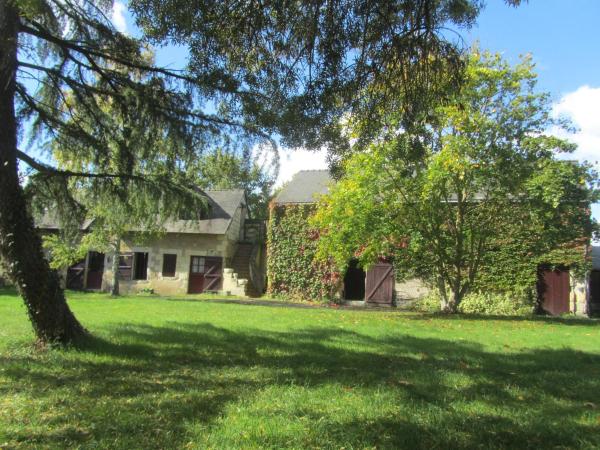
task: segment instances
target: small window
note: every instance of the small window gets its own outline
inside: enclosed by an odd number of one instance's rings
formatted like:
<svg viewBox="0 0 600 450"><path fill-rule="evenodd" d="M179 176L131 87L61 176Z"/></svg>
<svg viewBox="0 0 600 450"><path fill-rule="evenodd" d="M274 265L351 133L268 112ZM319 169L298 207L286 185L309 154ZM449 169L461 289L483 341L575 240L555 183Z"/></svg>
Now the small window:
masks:
<svg viewBox="0 0 600 450"><path fill-rule="evenodd" d="M135 252L134 255L134 280L147 280L148 253L147 252Z"/></svg>
<svg viewBox="0 0 600 450"><path fill-rule="evenodd" d="M134 255L130 253L129 253L119 255L119 261L118 278L122 280L131 280L132 276L133 256Z"/></svg>
<svg viewBox="0 0 600 450"><path fill-rule="evenodd" d="M163 260L162 277L171 277L175 276L176 270L176 266L177 254L163 254Z"/></svg>
<svg viewBox="0 0 600 450"><path fill-rule="evenodd" d="M204 273L205 269L205 258L203 257L196 256L192 256L191 263L191 272L194 273Z"/></svg>

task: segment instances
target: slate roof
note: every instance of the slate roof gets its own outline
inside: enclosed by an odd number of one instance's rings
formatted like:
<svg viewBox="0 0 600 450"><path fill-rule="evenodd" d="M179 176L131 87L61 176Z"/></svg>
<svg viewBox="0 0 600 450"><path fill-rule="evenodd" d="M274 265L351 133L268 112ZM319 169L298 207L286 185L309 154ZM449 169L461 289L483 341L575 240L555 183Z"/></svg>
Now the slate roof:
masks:
<svg viewBox="0 0 600 450"><path fill-rule="evenodd" d="M182 220L170 221L165 224L166 231L174 233L216 234L225 234L230 225L236 210L241 204L245 204L245 194L243 189L236 190L223 190L205 191L209 199L209 203L211 207L210 218L202 220Z"/></svg>
<svg viewBox="0 0 600 450"><path fill-rule="evenodd" d="M46 230L57 230L60 228L58 219L53 211L46 211L41 218L35 217L35 227ZM80 225L80 230L84 231L88 230L93 221L92 219L87 219Z"/></svg>
<svg viewBox="0 0 600 450"><path fill-rule="evenodd" d="M595 270L600 270L600 246L594 244L591 248L592 264L592 268Z"/></svg>
<svg viewBox="0 0 600 450"><path fill-rule="evenodd" d="M220 235L226 233L230 225L236 210L241 204L245 205L245 192L241 189L234 190L221 190L205 191L211 208L209 218L201 220L176 220L165 222L165 228L167 232L174 233L211 234ZM44 213L44 216L36 221L36 227L47 230L59 230L59 223L52 211ZM83 231L87 230L93 222L93 220L86 220L81 227Z"/></svg>
<svg viewBox="0 0 600 450"><path fill-rule="evenodd" d="M319 195L328 193L329 186L333 179L328 170L303 170L296 173L293 177L282 189L274 200L275 204L296 203L314 203Z"/></svg>

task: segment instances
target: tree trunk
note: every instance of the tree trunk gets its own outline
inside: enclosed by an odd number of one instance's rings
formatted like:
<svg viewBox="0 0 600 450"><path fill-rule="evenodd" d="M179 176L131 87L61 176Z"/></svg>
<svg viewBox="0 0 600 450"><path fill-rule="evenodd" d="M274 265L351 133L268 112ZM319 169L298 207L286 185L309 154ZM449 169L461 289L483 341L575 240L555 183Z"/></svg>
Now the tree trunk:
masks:
<svg viewBox="0 0 600 450"><path fill-rule="evenodd" d="M450 300L449 300L446 288L446 284L442 275L437 277L437 285L440 298L440 308L442 312L449 312L449 304Z"/></svg>
<svg viewBox="0 0 600 450"><path fill-rule="evenodd" d="M119 281L119 268L120 250L120 246L121 240L118 236L114 243L114 250L112 262L112 279L111 296L119 296L120 292Z"/></svg>
<svg viewBox="0 0 600 450"><path fill-rule="evenodd" d="M449 295L443 300L442 309L443 312L452 314L458 312L458 306L460 303L460 294L452 290Z"/></svg>
<svg viewBox="0 0 600 450"><path fill-rule="evenodd" d="M0 258L5 274L15 285L23 298L39 343L68 343L83 335L85 331L74 316L68 306L56 272L51 270L42 250L41 240L35 228L27 207L25 197L19 181L16 153L17 147L17 125L14 106L16 79L18 32L19 17L10 0L0 0L0 81Z"/></svg>
<svg viewBox="0 0 600 450"><path fill-rule="evenodd" d="M447 313L454 313L458 312L458 307L464 295L463 289L461 287L460 282L449 283L451 286L449 293L446 287L446 283L442 277L438 277L438 289L440 297L441 307L441 311Z"/></svg>

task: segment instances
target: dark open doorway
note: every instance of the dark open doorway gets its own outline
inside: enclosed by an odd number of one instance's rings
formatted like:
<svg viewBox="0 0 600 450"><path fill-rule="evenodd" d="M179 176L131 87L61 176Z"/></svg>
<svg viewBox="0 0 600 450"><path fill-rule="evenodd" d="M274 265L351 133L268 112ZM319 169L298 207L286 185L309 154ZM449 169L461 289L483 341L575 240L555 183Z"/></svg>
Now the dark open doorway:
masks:
<svg viewBox="0 0 600 450"><path fill-rule="evenodd" d="M351 260L345 275L344 278L344 298L347 300L364 300L365 294L365 272L362 268L358 267L358 260Z"/></svg>
<svg viewBox="0 0 600 450"><path fill-rule="evenodd" d="M592 270L590 274L589 283L589 314L595 316L600 316L600 270Z"/></svg>
<svg viewBox="0 0 600 450"><path fill-rule="evenodd" d="M105 254L100 252L90 251L88 255L88 267L86 284L86 288L92 290L100 290L102 286L102 281L104 270L104 264Z"/></svg>

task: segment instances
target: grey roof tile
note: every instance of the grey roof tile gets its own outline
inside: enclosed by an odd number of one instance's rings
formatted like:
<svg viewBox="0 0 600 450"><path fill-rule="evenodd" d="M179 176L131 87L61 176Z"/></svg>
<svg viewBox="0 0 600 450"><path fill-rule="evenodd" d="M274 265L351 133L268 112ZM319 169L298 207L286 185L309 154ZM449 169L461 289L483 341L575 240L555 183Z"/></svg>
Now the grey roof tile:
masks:
<svg viewBox="0 0 600 450"><path fill-rule="evenodd" d="M244 190L240 189L235 190L220 190L204 191L208 197L211 210L209 218L201 220L173 220L165 222L165 228L168 233L214 234L226 234L237 208L242 204L245 204L245 195ZM52 211L48 211L40 218L36 220L36 227L45 230L55 230L59 229L59 222L56 216ZM87 218L82 225L81 230L87 230L94 221Z"/></svg>
<svg viewBox="0 0 600 450"><path fill-rule="evenodd" d="M282 189L274 200L275 204L296 203L314 203L319 195L328 193L330 184L333 180L328 170L303 170L296 173L293 177Z"/></svg>
<svg viewBox="0 0 600 450"><path fill-rule="evenodd" d="M225 234L232 220L236 210L241 204L245 204L245 194L243 189L236 190L223 190L205 191L209 199L209 203L211 207L211 213L209 219L199 220L182 220L168 221L165 226L167 232L180 233L215 234Z"/></svg>

